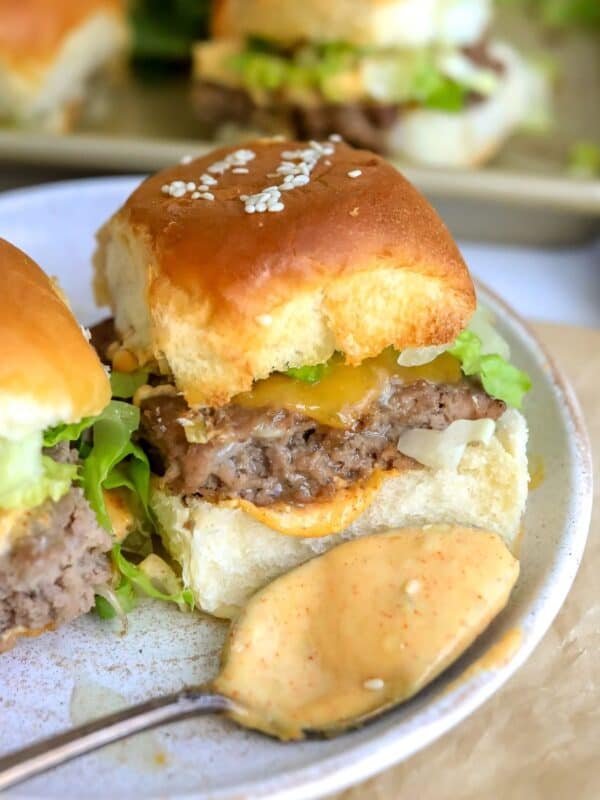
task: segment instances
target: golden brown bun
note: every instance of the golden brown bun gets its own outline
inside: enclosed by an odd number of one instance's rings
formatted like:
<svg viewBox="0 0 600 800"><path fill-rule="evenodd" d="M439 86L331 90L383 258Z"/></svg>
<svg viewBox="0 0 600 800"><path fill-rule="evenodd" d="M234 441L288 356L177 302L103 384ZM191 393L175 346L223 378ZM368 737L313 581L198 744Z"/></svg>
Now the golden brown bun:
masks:
<svg viewBox="0 0 600 800"><path fill-rule="evenodd" d="M340 41L363 45L419 47L434 42L463 45L477 41L486 29L491 16L491 0L454 0L453 4L444 0L345 0L303 0L217 0L214 7L212 28L215 36L237 38L257 35L286 45L302 41Z"/></svg>
<svg viewBox="0 0 600 800"><path fill-rule="evenodd" d="M257 156L247 164L248 174L225 173L213 187L214 201L165 195L160 188L172 180L195 181L234 148L224 148L187 164L166 169L144 182L99 233L99 246L95 258L97 299L112 306L123 343L141 360L164 359L191 405L219 405L252 386L253 381L290 367L324 362L337 350L344 353L348 362L354 365L392 345L399 349L451 342L463 328L474 310L475 296L471 278L452 237L428 202L391 165L373 153L338 144L333 154L318 161L309 184L281 194L285 209L276 213L246 213L240 197L281 182L281 176L272 177L284 151L301 147L300 143L263 140L246 145ZM349 171L362 170L360 177L349 177Z"/></svg>
<svg viewBox="0 0 600 800"><path fill-rule="evenodd" d="M0 316L0 436L17 439L32 432L61 423L70 423L100 412L110 400L110 382L97 356L61 295L48 277L28 256L5 240L0 239L0 294L2 305Z"/></svg>
<svg viewBox="0 0 600 800"><path fill-rule="evenodd" d="M101 12L105 12L111 15L124 16L124 0L0 0L0 61L18 70L31 71L39 70L52 61L67 36L90 17Z"/></svg>

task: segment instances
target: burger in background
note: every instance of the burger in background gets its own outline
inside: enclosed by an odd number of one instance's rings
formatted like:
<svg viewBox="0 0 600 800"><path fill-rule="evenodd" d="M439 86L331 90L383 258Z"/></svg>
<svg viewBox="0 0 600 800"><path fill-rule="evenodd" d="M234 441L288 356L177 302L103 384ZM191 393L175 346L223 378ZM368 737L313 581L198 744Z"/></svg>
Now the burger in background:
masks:
<svg viewBox="0 0 600 800"><path fill-rule="evenodd" d="M125 0L0 0L0 119L23 128L40 128L56 132L66 132L74 126L80 106L90 91L89 82L123 53L128 39Z"/></svg>
<svg viewBox="0 0 600 800"><path fill-rule="evenodd" d="M459 167L479 165L493 156L505 140L525 119L543 91L543 80L510 45L488 38L493 5L487 0L383 0L339 0L327 3L284 0L221 0L213 4L211 40L198 43L194 51L194 106L205 129L213 133L235 127L316 139L338 132L351 144L433 165Z"/></svg>

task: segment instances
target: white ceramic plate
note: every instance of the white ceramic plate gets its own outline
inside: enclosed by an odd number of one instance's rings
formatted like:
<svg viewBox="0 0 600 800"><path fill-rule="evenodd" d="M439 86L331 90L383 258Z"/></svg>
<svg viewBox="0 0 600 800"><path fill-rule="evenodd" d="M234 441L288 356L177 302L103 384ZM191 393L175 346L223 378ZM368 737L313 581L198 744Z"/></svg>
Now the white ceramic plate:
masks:
<svg viewBox="0 0 600 800"><path fill-rule="evenodd" d="M506 611L454 667L411 702L360 730L334 740L285 745L239 729L219 718L181 722L87 757L7 792L7 797L76 800L119 797L170 798L310 798L341 789L407 757L453 727L491 696L528 657L555 617L571 585L584 548L591 512L591 456L579 409L568 386L523 323L495 297L482 290L482 299L498 315L499 327L512 346L514 360L533 377L534 388L525 407L531 430L530 452L545 464L546 479L530 497L526 516L521 577ZM88 718L161 692L204 681L215 672L226 626L195 615L183 615L160 604L145 603L131 615L129 633L123 637L110 625L91 615L54 634L24 642L0 659L0 752L4 752ZM0 235L20 246L60 280L82 322L90 323L102 316L94 306L90 288L90 262L94 231L134 188L134 178L79 180L0 196ZM518 629L520 645L494 668L471 670L462 680L455 680L509 632Z"/></svg>

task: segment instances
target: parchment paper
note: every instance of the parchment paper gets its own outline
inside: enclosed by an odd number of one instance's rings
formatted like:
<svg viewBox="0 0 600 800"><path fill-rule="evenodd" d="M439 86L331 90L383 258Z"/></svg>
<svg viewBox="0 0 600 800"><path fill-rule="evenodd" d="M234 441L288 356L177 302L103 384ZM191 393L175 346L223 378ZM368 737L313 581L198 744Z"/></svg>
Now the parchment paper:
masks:
<svg viewBox="0 0 600 800"><path fill-rule="evenodd" d="M371 780L336 796L336 800L563 800L600 800L600 515L598 466L600 459L600 330L543 324L533 326L572 382L584 411L594 453L595 471L594 513L586 552L573 588L556 621L531 658L498 694L457 728L409 760Z"/></svg>

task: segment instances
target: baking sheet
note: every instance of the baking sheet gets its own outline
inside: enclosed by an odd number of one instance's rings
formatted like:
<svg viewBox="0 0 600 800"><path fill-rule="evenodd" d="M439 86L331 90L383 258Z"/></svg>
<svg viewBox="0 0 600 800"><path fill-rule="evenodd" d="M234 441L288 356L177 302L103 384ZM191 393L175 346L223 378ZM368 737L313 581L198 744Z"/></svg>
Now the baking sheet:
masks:
<svg viewBox="0 0 600 800"><path fill-rule="evenodd" d="M551 135L520 134L511 139L498 158L481 170L450 170L428 169L395 162L437 207L454 234L465 238L536 244L554 244L581 241L600 232L600 180L572 178L566 170L566 158L570 144L581 139L600 139L600 46L598 38L578 33L542 38L535 24L512 13L499 15L496 34L513 43L529 55L562 64L560 79L556 86L556 125ZM112 78L112 89L89 105L74 133L60 136L6 129L0 131L0 161L12 166L38 164L46 167L75 170L81 173L152 171L177 161L184 153L201 154L214 145L202 139L189 102L190 85L186 76L144 82L124 69Z"/></svg>

